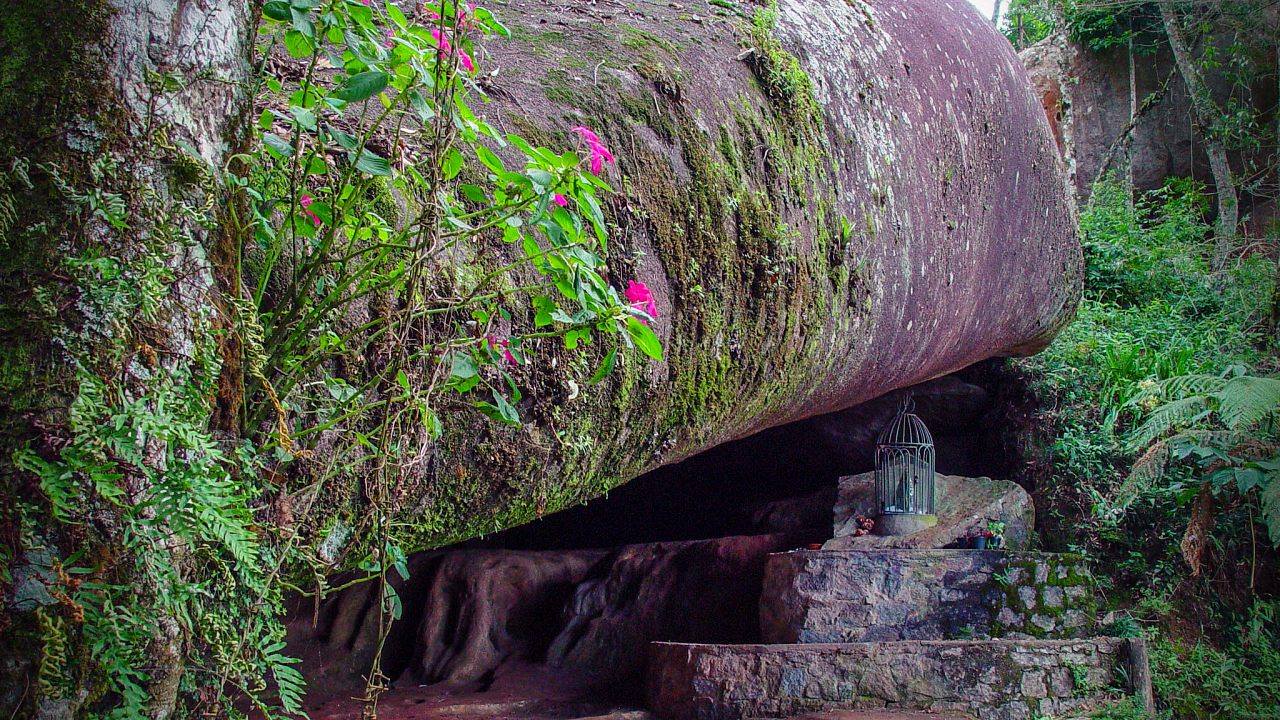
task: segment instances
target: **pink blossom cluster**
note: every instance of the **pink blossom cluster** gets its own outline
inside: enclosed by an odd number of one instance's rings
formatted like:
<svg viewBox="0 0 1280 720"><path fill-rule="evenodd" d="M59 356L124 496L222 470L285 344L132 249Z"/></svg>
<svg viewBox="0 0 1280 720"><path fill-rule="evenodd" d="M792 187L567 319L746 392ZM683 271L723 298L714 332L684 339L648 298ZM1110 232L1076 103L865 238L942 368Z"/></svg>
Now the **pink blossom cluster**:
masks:
<svg viewBox="0 0 1280 720"><path fill-rule="evenodd" d="M315 200L308 194L303 194L299 200L299 204L303 213L310 217L313 221L316 227L320 227L323 224L321 219L313 212L309 209Z"/></svg>
<svg viewBox="0 0 1280 720"><path fill-rule="evenodd" d="M516 359L509 349L509 340L491 335L487 335L485 339L488 343L490 348L496 351L500 347L502 350L503 357L506 363L513 366L518 364Z"/></svg>
<svg viewBox="0 0 1280 720"><path fill-rule="evenodd" d="M657 318L658 314L655 299L649 288L642 282L631 280L628 286L624 292L624 296L632 308L643 311L653 318ZM640 322L647 324L642 318Z"/></svg>
<svg viewBox="0 0 1280 720"><path fill-rule="evenodd" d="M587 145L591 156L591 172L598 176L605 162L614 162L615 158L595 132L583 126L577 126L571 130L580 136Z"/></svg>
<svg viewBox="0 0 1280 720"><path fill-rule="evenodd" d="M431 29L431 35L436 42L441 56L456 55L460 65L470 72L475 72L475 66L472 58L466 51L459 47L455 48L448 34L438 27ZM455 25L455 33L464 33L470 30L474 24L475 7L473 3L469 3L458 8L458 13ZM436 11L429 9L424 2L422 8L430 19L438 23L441 17Z"/></svg>

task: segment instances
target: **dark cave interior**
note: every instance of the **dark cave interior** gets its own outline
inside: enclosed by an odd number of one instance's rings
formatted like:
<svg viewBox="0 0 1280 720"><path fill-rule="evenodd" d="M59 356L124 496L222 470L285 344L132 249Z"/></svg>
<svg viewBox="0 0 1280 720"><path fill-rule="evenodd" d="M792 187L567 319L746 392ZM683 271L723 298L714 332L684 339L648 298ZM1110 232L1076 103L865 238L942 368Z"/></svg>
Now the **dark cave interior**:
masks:
<svg viewBox="0 0 1280 720"><path fill-rule="evenodd" d="M1017 381L1002 359L981 363L958 373L894 392L853 408L774 428L709 450L677 464L656 469L591 502L491 536L466 543L462 547L531 550L557 550L608 547L639 543L702 539L769 532L760 511L773 502L813 496L813 512L822 512L822 493L833 493L837 477L872 470L876 436L897 410L904 394L912 394L917 413L932 431L937 448L937 471L947 474L1015 478L1022 461L1009 416L1019 394ZM818 527L828 527L829 518L804 518Z"/></svg>

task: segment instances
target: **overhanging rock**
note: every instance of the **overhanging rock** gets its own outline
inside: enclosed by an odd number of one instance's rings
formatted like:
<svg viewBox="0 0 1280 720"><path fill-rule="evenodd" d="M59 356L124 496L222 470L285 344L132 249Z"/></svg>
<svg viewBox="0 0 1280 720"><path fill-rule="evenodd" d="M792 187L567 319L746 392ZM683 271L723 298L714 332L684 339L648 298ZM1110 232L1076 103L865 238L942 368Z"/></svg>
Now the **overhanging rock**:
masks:
<svg viewBox="0 0 1280 720"><path fill-rule="evenodd" d="M585 363L550 339L531 346L532 363L514 372L525 393L522 429L501 428L464 413L452 413L432 459L398 488L397 515L411 519L421 548L508 527L597 495L648 470L763 429L846 407L991 357L1035 352L1069 318L1079 295L1082 254L1046 120L1015 53L987 21L960 0L781 0L775 23L750 21L762 4L739 2L740 14L695 15L693 6L654 1L593 4L514 0L500 10L514 39L488 41L481 54L493 103L477 108L491 123L549 147L574 147L573 125L593 127L619 158L604 176L618 192L608 200L610 278L621 287L634 277L654 289L666 359L660 363L628 362L602 384L587 385L606 348L592 348ZM795 72L778 82L787 65L778 48L794 55L813 85L811 95ZM354 490L336 504L360 502Z"/></svg>

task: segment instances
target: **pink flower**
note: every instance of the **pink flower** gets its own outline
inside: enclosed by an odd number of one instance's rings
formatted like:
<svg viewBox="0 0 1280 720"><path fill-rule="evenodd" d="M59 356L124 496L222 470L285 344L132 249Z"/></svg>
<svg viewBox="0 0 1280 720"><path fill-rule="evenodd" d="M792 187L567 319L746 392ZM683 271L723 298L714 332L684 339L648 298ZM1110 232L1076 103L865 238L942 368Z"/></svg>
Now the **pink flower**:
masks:
<svg viewBox="0 0 1280 720"><path fill-rule="evenodd" d="M362 0L363 4L367 7L371 7L372 0Z"/></svg>
<svg viewBox="0 0 1280 720"><path fill-rule="evenodd" d="M624 292L624 296L633 308L644 311L652 317L656 318L658 314L655 300L649 288L642 282L631 280L627 288Z"/></svg>
<svg viewBox="0 0 1280 720"><path fill-rule="evenodd" d="M452 46L448 38L443 34L439 28L432 28L431 33L432 37L435 39L442 54L446 54L452 52Z"/></svg>
<svg viewBox="0 0 1280 720"><path fill-rule="evenodd" d="M308 209L313 204L314 200L309 194L306 194L301 197L299 201L303 213L310 217L313 221L316 227L320 227L323 224L321 219L314 213Z"/></svg>
<svg viewBox="0 0 1280 720"><path fill-rule="evenodd" d="M556 193L553 197L553 202L558 205L562 207L566 207L568 203L567 199L562 194Z"/></svg>
<svg viewBox="0 0 1280 720"><path fill-rule="evenodd" d="M591 172L598 176L605 162L614 162L615 158L593 131L583 126L578 126L571 130L580 136L588 146L591 154Z"/></svg>
<svg viewBox="0 0 1280 720"><path fill-rule="evenodd" d="M469 72L474 72L475 67L472 59L468 53L460 48L455 49L447 36L438 28L432 28L431 34L438 44L440 55L456 54L461 65Z"/></svg>
<svg viewBox="0 0 1280 720"><path fill-rule="evenodd" d="M506 339L501 339L491 335L484 338L488 341L490 348L495 350L501 346L504 359L508 364L513 366L518 364L516 359L509 349L509 341Z"/></svg>
<svg viewBox="0 0 1280 720"><path fill-rule="evenodd" d="M575 126L571 131L581 136L583 140L592 145L603 145L599 137L591 130L583 126Z"/></svg>

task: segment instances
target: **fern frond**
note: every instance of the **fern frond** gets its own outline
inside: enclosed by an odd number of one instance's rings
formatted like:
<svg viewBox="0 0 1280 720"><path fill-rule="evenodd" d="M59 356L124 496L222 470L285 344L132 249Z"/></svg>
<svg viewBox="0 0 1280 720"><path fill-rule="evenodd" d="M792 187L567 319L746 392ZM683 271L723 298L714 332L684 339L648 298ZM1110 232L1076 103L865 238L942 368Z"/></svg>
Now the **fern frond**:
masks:
<svg viewBox="0 0 1280 720"><path fill-rule="evenodd" d="M1191 395L1164 404L1153 411L1133 434L1130 440L1130 448L1140 448L1145 447L1158 438L1168 433L1194 424L1206 418L1212 413L1215 402L1211 397L1204 395Z"/></svg>
<svg viewBox="0 0 1280 720"><path fill-rule="evenodd" d="M1153 444L1133 465L1127 477L1112 494L1112 503L1116 510L1123 512L1139 497L1162 479L1167 469L1171 456L1169 440L1162 440Z"/></svg>
<svg viewBox="0 0 1280 720"><path fill-rule="evenodd" d="M1154 397L1164 399L1180 399L1192 396L1214 395L1218 392L1227 384L1228 380L1222 376L1210 374L1189 374L1175 376L1156 382L1138 395L1143 399Z"/></svg>
<svg viewBox="0 0 1280 720"><path fill-rule="evenodd" d="M1269 474L1270 481L1261 493L1262 513L1262 518L1268 530L1270 539L1275 547L1280 547L1280 473L1274 472Z"/></svg>
<svg viewBox="0 0 1280 720"><path fill-rule="evenodd" d="M1244 430L1280 413L1280 378L1243 375L1231 379L1217 394L1219 405L1218 413L1224 424L1234 430Z"/></svg>

